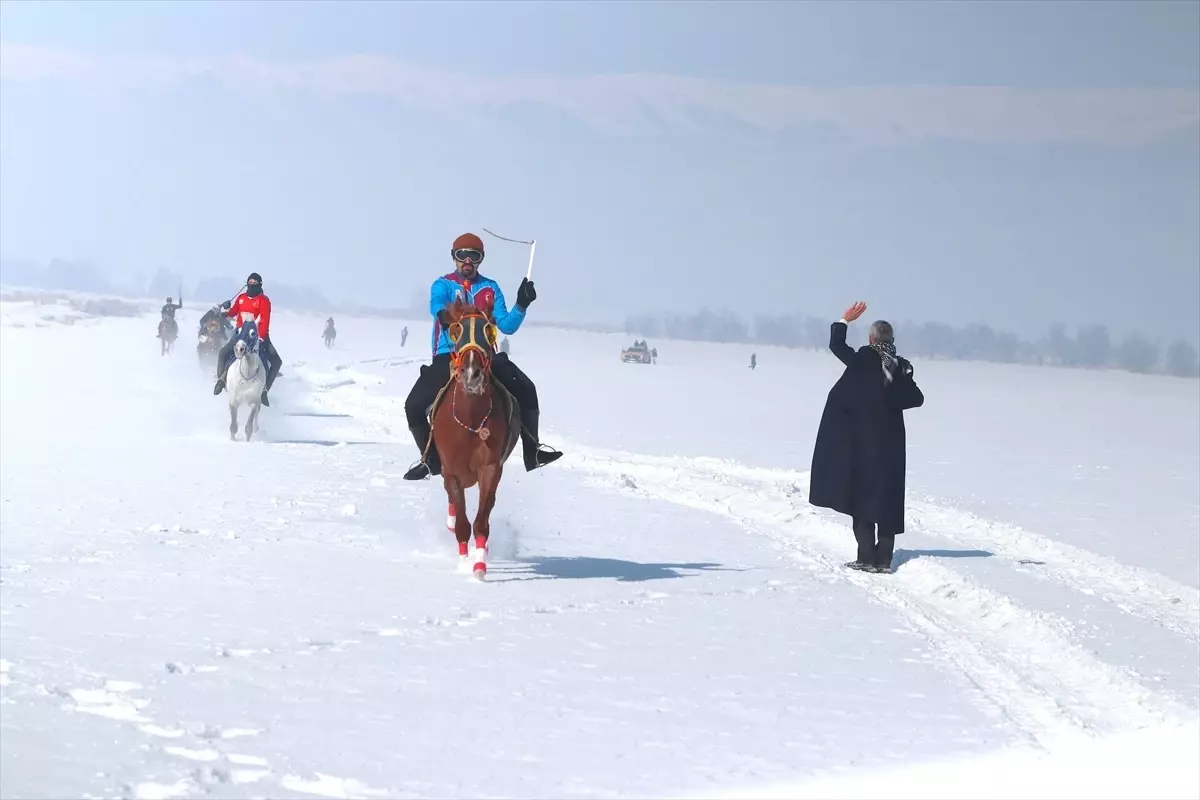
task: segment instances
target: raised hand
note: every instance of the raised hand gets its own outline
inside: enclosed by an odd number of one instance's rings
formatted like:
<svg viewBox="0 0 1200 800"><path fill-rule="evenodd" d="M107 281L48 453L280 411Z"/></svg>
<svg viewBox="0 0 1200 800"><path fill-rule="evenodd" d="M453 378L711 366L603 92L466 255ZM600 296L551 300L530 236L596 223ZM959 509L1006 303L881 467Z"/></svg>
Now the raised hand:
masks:
<svg viewBox="0 0 1200 800"><path fill-rule="evenodd" d="M858 301L848 308L844 313L842 318L848 322L852 322L858 319L865 311L867 307L866 302Z"/></svg>
<svg viewBox="0 0 1200 800"><path fill-rule="evenodd" d="M522 308L526 308L536 299L537 295L534 287L534 283L527 278L523 278L518 290L516 305Z"/></svg>

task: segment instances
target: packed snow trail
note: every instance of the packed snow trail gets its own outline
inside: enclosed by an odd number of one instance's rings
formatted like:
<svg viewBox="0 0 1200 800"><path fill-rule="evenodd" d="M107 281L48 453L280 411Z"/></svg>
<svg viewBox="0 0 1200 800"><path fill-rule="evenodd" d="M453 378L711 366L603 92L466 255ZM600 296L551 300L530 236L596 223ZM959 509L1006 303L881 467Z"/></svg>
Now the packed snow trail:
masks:
<svg viewBox="0 0 1200 800"><path fill-rule="evenodd" d="M1148 691L1123 670L1099 662L1076 643L1067 621L1023 608L1009 598L990 592L938 563L927 560L907 562L902 571L884 580L840 568L847 551L846 527L826 519L814 508L791 501L787 496L801 493L795 482L806 475L708 462L599 455L574 445L572 468L603 477L610 486L656 500L722 513L774 540L809 571L833 575L864 590L872 599L891 608L928 639L931 645L971 679L981 693L1034 741L1046 747L1081 730L1102 735L1188 719L1188 710L1176 701ZM1176 593L1185 594L1185 587L1175 587Z"/></svg>
<svg viewBox="0 0 1200 800"><path fill-rule="evenodd" d="M865 576L842 569L854 546L844 524L806 507L804 474L712 459L662 459L555 439L569 455L533 475L510 465L501 484L487 585L454 574L454 542L443 526L444 494L437 483L399 480L413 456L401 406L423 357L394 347L395 322L340 320L338 343L328 352L318 336L323 318L280 313L272 325L288 360L263 418L264 442L227 442L223 402L185 347L160 360L147 319L81 318L73 325L0 329L0 506L4 511L0 549L0 796L545 797L664 796L794 782L833 769L862 771L977 754L1027 741L1055 753L1075 739L1196 717L1172 680L1151 688L1122 661L1084 649L1077 619L1041 610L1041 594L1008 594L966 568L971 559L910 558L894 576ZM1111 570L1100 591L1128 606L1122 616L1191 647L1195 631L1158 602L1196 603L1193 591L1103 557L1031 538L1048 569L1030 585L1080 592L1093 572ZM1005 528L990 560L1017 571L1025 542ZM1185 788L1200 762L1166 764L1163 780ZM1076 583L1060 578L1072 557L1085 565ZM558 332L534 330L517 342L554 341ZM625 438L588 417L593 437ZM932 502L921 524L947 511Z"/></svg>

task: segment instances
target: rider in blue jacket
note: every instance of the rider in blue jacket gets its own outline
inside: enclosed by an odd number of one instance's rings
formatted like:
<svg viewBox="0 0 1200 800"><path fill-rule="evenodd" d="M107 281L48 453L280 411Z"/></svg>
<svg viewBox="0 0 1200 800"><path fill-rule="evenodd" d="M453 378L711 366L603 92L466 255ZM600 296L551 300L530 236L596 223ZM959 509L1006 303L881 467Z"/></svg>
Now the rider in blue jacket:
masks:
<svg viewBox="0 0 1200 800"><path fill-rule="evenodd" d="M460 293L478 307L492 306L495 325L505 335L514 335L525 318L527 307L537 298L533 282L524 278L518 290L515 307L508 310L502 291L496 282L479 274L478 267L484 256L484 244L476 234L469 233L459 236L450 249L456 270L435 280L430 288L430 314L434 318L431 339L433 358L431 363L420 368L420 373L405 402L407 422L420 453L424 451L431 431L426 411L450 379L452 344L447 331L449 325L445 309ZM562 453L539 444L538 437L539 406L536 386L510 359L506 352L493 355L492 373L516 399L520 407L522 427L521 435L524 463L528 472L561 458ZM407 480L417 480L442 473L436 447L430 447L426 462L417 463L403 476Z"/></svg>

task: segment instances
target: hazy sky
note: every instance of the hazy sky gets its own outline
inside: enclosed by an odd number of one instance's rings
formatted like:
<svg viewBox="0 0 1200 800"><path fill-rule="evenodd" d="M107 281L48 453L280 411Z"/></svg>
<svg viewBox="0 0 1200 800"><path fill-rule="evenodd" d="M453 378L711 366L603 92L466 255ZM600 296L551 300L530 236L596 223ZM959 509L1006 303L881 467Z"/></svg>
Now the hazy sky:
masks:
<svg viewBox="0 0 1200 800"><path fill-rule="evenodd" d="M836 315L855 298L869 301L871 317L985 321L1030 333L1055 318L1070 324L1092 321L1196 337L1200 321L1200 2L841 2L382 2L4 2L0 6L0 256L43 260L55 256L96 260L120 277L166 264L188 277L260 271L266 282L316 283L332 297L401 306L449 266L449 242L466 229L538 239L536 313L544 319L620 319L627 312L713 307ZM513 296L528 251L491 240L484 269Z"/></svg>

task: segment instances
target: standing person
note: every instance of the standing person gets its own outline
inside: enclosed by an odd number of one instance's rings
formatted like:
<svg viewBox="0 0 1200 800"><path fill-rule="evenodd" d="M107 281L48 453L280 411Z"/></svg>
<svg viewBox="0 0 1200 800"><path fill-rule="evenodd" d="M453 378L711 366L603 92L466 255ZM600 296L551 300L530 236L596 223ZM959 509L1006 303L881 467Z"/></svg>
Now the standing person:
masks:
<svg viewBox="0 0 1200 800"><path fill-rule="evenodd" d="M750 368L752 371L756 369L756 354L752 352L750 359Z"/></svg>
<svg viewBox="0 0 1200 800"><path fill-rule="evenodd" d="M868 572L890 572L896 535L904 532L904 504L906 461L906 437L903 411L922 406L925 398L913 378L912 364L896 354L893 327L882 319L871 324L868 344L855 351L846 342L848 326L866 311L866 303L857 302L831 328L829 348L847 368L828 394L815 442L810 475L809 503L850 516L857 545L857 557L847 567Z"/></svg>
<svg viewBox="0 0 1200 800"><path fill-rule="evenodd" d="M436 279L430 287L430 311L432 318L432 362L420 368L419 375L405 402L407 422L419 452L423 452L431 435L431 428L427 413L439 392L451 379L451 356L453 346L447 332L448 325L446 307L459 296L479 308L491 306L495 324L501 333L514 335L525 318L528 307L537 297L533 282L524 277L518 289L514 308L508 310L502 290L495 281L480 274L477 268L485 256L482 239L472 233L464 233L454 240L450 251L455 265L454 271ZM516 399L520 407L524 465L528 472L556 461L563 454L540 443L538 438L539 404L535 385L505 353L497 353L492 362L492 373ZM419 480L442 473L436 446L430 446L427 455L430 463L418 462L402 477L406 480Z"/></svg>
<svg viewBox="0 0 1200 800"><path fill-rule="evenodd" d="M401 335L401 346L404 347L409 333L407 326L406 325L402 328Z"/></svg>
<svg viewBox="0 0 1200 800"><path fill-rule="evenodd" d="M268 393L281 367L281 360L270 338L271 301L263 292L261 276L255 272L248 276L245 291L238 294L233 301L226 300L220 308L226 309L226 316L234 318L239 332L245 319L253 319L258 326L259 351L268 367L265 386L260 399L263 405L269 407ZM236 335L225 344L219 355L217 365L217 379L212 393L217 396L224 390L226 383L226 374L236 341Z"/></svg>

